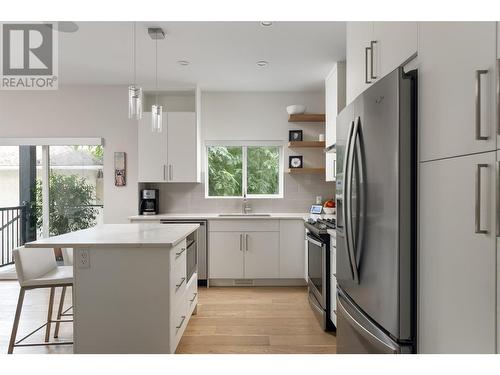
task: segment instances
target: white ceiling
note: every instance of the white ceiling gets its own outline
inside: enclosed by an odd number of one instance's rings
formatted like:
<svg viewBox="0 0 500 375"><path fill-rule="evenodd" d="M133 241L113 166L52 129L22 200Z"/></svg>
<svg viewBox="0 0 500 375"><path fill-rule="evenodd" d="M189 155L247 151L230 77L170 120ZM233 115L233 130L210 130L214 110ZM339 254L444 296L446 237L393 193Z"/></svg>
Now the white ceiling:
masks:
<svg viewBox="0 0 500 375"><path fill-rule="evenodd" d="M158 62L159 86L161 90L176 89L198 84L202 90L221 91L315 91L323 88L323 80L335 62L345 59L345 22L276 22L270 27L262 27L259 22L149 22L136 24L137 36L137 82L146 89L154 88L154 42L147 34L147 26L161 26L167 34L166 39L158 41ZM74 33L59 33L59 68L60 84L130 84L133 79L132 50L133 24L124 22L78 22L79 30ZM269 65L261 69L255 64L260 60L269 61ZM178 65L179 60L190 60L189 66Z"/></svg>

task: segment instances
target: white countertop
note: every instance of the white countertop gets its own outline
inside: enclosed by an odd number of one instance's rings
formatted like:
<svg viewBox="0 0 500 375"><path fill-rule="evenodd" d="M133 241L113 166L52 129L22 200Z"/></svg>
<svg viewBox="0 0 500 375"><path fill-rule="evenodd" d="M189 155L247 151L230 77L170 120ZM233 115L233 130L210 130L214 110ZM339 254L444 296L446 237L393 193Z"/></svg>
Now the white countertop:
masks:
<svg viewBox="0 0 500 375"><path fill-rule="evenodd" d="M52 237L42 239L32 242L26 243L24 247L66 247L77 248L108 247L171 247L176 245L182 240L198 228L199 224L178 224L166 225L150 223L138 223L136 224L105 224L90 228Z"/></svg>
<svg viewBox="0 0 500 375"><path fill-rule="evenodd" d="M283 219L281 220L292 219L306 220L312 215L308 213L263 213L263 215L269 214L270 216L253 216L252 214L248 215L233 213L228 214L238 216L222 216L218 213L171 213L169 214L147 215L136 215L128 217L129 220L153 221L166 220L187 220L202 219L223 220L232 219L230 220L239 219L252 219L256 220L277 219ZM323 213L322 217L335 217L335 215L324 215ZM260 213L254 213L255 215Z"/></svg>

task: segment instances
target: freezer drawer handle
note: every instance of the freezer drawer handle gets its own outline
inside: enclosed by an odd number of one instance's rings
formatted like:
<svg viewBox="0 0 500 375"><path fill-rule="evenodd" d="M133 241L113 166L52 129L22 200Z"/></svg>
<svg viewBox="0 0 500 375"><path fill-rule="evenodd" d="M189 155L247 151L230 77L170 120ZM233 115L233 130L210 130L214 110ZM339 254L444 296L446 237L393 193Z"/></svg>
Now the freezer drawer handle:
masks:
<svg viewBox="0 0 500 375"><path fill-rule="evenodd" d="M352 326L357 327L357 331L362 334L365 338L373 343L382 345L388 349L394 354L398 353L398 348L395 346L383 341L378 337L364 327L353 317L349 313L345 308L342 303L340 299L338 299L338 306L340 309L341 314L343 314L345 318L349 321Z"/></svg>
<svg viewBox="0 0 500 375"><path fill-rule="evenodd" d="M486 234L489 232L485 229L481 229L481 168L487 168L489 164L477 164L476 175L475 201L475 234Z"/></svg>
<svg viewBox="0 0 500 375"><path fill-rule="evenodd" d="M487 74L489 70L476 70L476 82L475 105L475 111L476 133L476 140L487 140L490 138L487 136L482 136L481 133L481 75Z"/></svg>

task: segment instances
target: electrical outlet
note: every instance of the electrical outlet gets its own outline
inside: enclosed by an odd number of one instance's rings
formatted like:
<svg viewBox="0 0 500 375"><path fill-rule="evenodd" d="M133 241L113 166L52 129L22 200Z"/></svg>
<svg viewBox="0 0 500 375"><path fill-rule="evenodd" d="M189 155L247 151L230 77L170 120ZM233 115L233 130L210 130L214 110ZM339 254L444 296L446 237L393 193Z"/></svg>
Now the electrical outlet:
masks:
<svg viewBox="0 0 500 375"><path fill-rule="evenodd" d="M78 268L90 268L90 255L89 250L85 249L79 249L78 252L78 261L77 259Z"/></svg>

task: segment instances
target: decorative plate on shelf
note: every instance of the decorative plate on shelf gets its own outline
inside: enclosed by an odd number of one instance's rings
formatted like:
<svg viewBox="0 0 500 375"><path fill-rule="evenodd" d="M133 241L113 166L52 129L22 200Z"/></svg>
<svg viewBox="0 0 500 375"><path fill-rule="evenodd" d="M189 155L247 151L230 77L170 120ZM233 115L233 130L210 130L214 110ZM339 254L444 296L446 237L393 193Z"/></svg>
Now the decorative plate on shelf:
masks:
<svg viewBox="0 0 500 375"><path fill-rule="evenodd" d="M295 169L298 168L302 168L303 166L303 156L296 155L294 156L289 156L289 168Z"/></svg>

